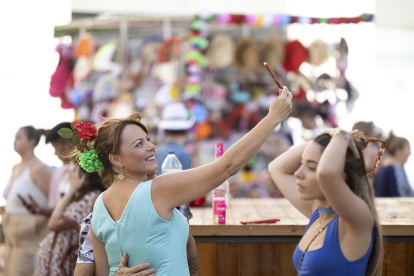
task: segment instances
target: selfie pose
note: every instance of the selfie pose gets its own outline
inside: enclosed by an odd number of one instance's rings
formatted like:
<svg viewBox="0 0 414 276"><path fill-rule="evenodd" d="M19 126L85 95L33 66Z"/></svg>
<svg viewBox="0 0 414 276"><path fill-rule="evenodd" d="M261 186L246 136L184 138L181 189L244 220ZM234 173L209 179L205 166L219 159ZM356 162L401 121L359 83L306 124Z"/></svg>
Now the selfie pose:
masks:
<svg viewBox="0 0 414 276"><path fill-rule="evenodd" d="M374 191L367 178L367 171L365 167L362 149L370 140L363 137L361 132L355 130L350 133L337 128L326 131L313 140L291 149L274 160L269 166L269 171L273 180L286 198L303 214L310 220L305 232L294 253L293 260L298 275L350 275L354 276L365 275L381 275L383 255L382 236L374 201Z"/></svg>
<svg viewBox="0 0 414 276"><path fill-rule="evenodd" d="M272 132L290 114L292 95L285 86L280 92L280 96L272 101L268 114L256 127L225 152L221 158L209 164L193 169L164 174L144 183L145 176L158 168L154 157L155 147L150 141L147 129L141 122L141 116L136 113L127 118L108 120L100 128L94 140L82 139L77 147L77 153L81 159L80 165L89 172L98 171L107 189L97 200L94 207L90 234L96 263L96 275L115 275L124 253L128 253L128 266L130 267L149 262L151 268L155 268L157 276L172 275L190 275L186 251L186 247L189 236L189 227L185 217L175 208L198 198L218 186L241 169L256 153Z"/></svg>

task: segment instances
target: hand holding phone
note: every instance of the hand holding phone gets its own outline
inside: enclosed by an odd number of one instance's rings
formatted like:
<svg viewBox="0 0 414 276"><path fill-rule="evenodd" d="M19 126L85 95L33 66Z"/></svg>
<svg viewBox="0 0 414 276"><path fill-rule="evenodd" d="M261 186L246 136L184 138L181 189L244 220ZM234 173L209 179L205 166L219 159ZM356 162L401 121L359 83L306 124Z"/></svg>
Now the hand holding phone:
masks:
<svg viewBox="0 0 414 276"><path fill-rule="evenodd" d="M35 208L31 205L19 194L17 194L17 196L22 203L30 213L35 214L36 214L36 212Z"/></svg>

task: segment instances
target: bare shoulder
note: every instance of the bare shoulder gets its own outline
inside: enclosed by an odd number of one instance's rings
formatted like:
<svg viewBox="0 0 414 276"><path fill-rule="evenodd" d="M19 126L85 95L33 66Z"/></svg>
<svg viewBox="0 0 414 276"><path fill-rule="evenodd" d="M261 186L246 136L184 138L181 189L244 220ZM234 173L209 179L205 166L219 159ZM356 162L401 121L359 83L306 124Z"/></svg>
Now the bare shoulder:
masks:
<svg viewBox="0 0 414 276"><path fill-rule="evenodd" d="M41 161L40 160L34 164L31 169L31 172L35 174L38 173L50 173L52 172L52 168Z"/></svg>

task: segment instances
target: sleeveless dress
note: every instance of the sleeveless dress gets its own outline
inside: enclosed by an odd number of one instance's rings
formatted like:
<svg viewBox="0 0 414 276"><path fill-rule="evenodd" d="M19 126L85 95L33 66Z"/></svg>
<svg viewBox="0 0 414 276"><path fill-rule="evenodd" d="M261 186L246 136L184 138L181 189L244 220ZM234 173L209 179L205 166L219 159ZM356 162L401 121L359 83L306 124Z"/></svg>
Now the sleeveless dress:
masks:
<svg viewBox="0 0 414 276"><path fill-rule="evenodd" d="M156 269L157 276L164 276L189 275L188 263L186 253L186 248L189 232L189 227L186 218L175 207L170 221L161 219L152 203L151 192L152 180L139 184L132 194L120 219L116 220L112 219L105 206L102 199L103 192L96 201L93 212L92 223L92 228L95 235L101 242L105 244L105 248L108 258L108 262L110 266L110 275L115 275L117 271L120 262L124 253L128 253L128 268L143 263L150 263L151 267Z"/></svg>
<svg viewBox="0 0 414 276"><path fill-rule="evenodd" d="M338 232L338 216L336 216L325 230L326 232L322 248L306 252L299 275L316 276L330 276L334 275L343 276L365 276L368 262L373 246L375 225L374 225L370 247L363 257L354 261L348 261L343 254L340 246ZM293 260L296 270L299 269L298 268L303 251L299 249L299 243L294 251ZM306 228L305 233L312 224L319 216L319 211L317 208L310 218L310 222Z"/></svg>
<svg viewBox="0 0 414 276"><path fill-rule="evenodd" d="M29 193L40 206L45 207L48 205L48 198L37 185L32 178L31 173L31 168L37 161L33 158L26 166L19 175L9 181L7 186L3 194L7 201L5 209L5 213L2 217L2 225L5 238L6 249L5 258L5 275L12 276L16 275L23 276L32 276L34 269L34 265L36 261L36 254L39 248L39 244L49 232L46 223L41 228L37 229L36 225L41 216L30 214L18 197L18 195L22 197L29 203L28 195Z"/></svg>

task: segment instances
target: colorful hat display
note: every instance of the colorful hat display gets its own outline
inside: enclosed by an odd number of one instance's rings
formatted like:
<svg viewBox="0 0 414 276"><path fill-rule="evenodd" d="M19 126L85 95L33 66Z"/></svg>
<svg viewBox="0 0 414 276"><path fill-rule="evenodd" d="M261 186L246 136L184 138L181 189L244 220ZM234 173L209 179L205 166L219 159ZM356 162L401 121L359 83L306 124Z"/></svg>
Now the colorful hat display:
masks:
<svg viewBox="0 0 414 276"><path fill-rule="evenodd" d="M324 63L328 60L329 56L329 54L327 46L323 41L318 39L319 40L316 40L309 46L308 51L308 60L309 64L316 65L316 66L320 65Z"/></svg>
<svg viewBox="0 0 414 276"><path fill-rule="evenodd" d="M258 55L257 46L255 40L254 40L250 38L244 38L239 41L236 47L235 54L234 65L237 69L242 70L256 67L258 62Z"/></svg>
<svg viewBox="0 0 414 276"><path fill-rule="evenodd" d="M285 58L283 64L284 69L287 71L294 71L294 72L298 71L301 64L306 60L307 56L307 51L305 47L297 40L289 42L285 44Z"/></svg>
<svg viewBox="0 0 414 276"><path fill-rule="evenodd" d="M214 36L210 44L209 48L207 52L207 57L208 63L211 68L221 69L225 68L229 66L233 63L234 57L235 48L235 44L233 40L230 36L223 34L219 34Z"/></svg>
<svg viewBox="0 0 414 276"><path fill-rule="evenodd" d="M284 59L285 55L285 49L282 43L275 39L268 39L260 45L258 61L258 64L259 68L265 71L268 70L263 65L264 62L267 62L270 68L275 68L277 65L282 63Z"/></svg>

